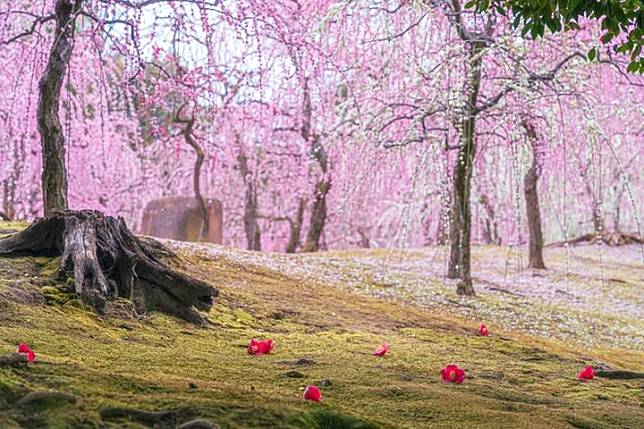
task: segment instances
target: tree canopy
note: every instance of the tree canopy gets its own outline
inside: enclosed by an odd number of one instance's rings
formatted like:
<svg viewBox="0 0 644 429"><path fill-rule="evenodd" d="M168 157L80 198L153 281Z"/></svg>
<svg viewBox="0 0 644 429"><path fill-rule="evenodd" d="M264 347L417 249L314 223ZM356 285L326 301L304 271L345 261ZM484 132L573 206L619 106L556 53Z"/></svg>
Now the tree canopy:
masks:
<svg viewBox="0 0 644 429"><path fill-rule="evenodd" d="M553 33L569 30L579 30L582 22L587 19L601 20L601 28L604 32L600 39L602 43L609 46L609 56L612 51L630 55L631 61L627 71L644 73L644 58L642 54L642 47L644 43L644 3L640 0L481 0L472 0L465 4L466 8L473 8L478 12L494 9L499 13L505 16L511 14L513 26L521 29L523 35L530 35L533 39L543 36L546 28ZM588 53L588 58L592 61L598 57L598 49L594 46Z"/></svg>

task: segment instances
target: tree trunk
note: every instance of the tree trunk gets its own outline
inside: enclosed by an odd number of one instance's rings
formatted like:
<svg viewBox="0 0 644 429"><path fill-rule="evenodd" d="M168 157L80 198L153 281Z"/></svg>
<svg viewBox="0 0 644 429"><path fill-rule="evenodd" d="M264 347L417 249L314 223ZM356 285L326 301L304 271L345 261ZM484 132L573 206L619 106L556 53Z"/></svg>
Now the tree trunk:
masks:
<svg viewBox="0 0 644 429"><path fill-rule="evenodd" d="M258 222L258 200L256 188L252 178L252 175L248 167L247 157L240 145L240 151L238 157L240 173L243 179L245 185L244 206L244 227L247 240L247 250L261 251L261 231Z"/></svg>
<svg viewBox="0 0 644 429"><path fill-rule="evenodd" d="M57 0L55 5L56 27L47 65L39 84L39 100L37 112L37 122L42 144L42 182L44 215L48 215L57 209L64 209L68 207L67 197L68 187L65 163L65 146L64 137L59 117L59 102L61 89L72 53L76 17L83 5L84 0Z"/></svg>
<svg viewBox="0 0 644 429"><path fill-rule="evenodd" d="M592 216L594 231L598 234L604 233L604 222L603 215L601 210L601 206L598 200L593 196L592 199ZM590 185L587 184L590 193L593 194L590 190Z"/></svg>
<svg viewBox="0 0 644 429"><path fill-rule="evenodd" d="M370 240L367 231L364 230L366 229L362 227L358 227L357 229L358 235L359 233L360 238L358 242L358 247L367 249L370 248Z"/></svg>
<svg viewBox="0 0 644 429"><path fill-rule="evenodd" d="M542 225L538 195L537 190L537 186L541 171L540 154L538 146L538 137L534 126L525 117L522 121L522 126L526 130L527 136L530 142L533 156L532 163L524 178L524 192L526 203L526 209L529 237L529 262L528 267L535 269L546 269L543 257L543 249L544 243L542 229Z"/></svg>
<svg viewBox="0 0 644 429"><path fill-rule="evenodd" d="M331 179L327 177L328 171L328 158L325 150L319 141L319 136L313 135L313 142L311 150L313 158L317 160L321 170L321 177L316 184L316 190L312 206L309 229L305 243L301 250L304 252L314 252L320 250L320 241L326 221L327 211L327 205L326 198L331 188Z"/></svg>
<svg viewBox="0 0 644 429"><path fill-rule="evenodd" d="M303 220L304 213L306 206L306 202L304 198L299 199L298 207L294 221L289 222L290 228L289 240L286 247L285 252L288 253L295 253L300 242L301 232Z"/></svg>
<svg viewBox="0 0 644 429"><path fill-rule="evenodd" d="M11 170L8 177L4 180L2 185L3 191L3 202L2 207L5 217L8 220L16 219L17 215L17 201L16 197L17 185L20 181L22 173L25 156L25 148L24 135L15 147L13 153L13 161Z"/></svg>
<svg viewBox="0 0 644 429"><path fill-rule="evenodd" d="M460 279L457 288L457 294L466 295L475 295L471 277L471 212L470 201L471 181L475 151L475 130L477 110L477 103L481 80L482 54L484 43L472 40L469 44L470 49L469 58L469 80L468 97L465 118L462 122L461 139L458 156L454 170L454 188L452 206L452 221L450 231L451 244L448 277Z"/></svg>
<svg viewBox="0 0 644 429"><path fill-rule="evenodd" d="M174 315L193 322L201 322L202 318L195 309L209 310L217 293L210 285L171 268L162 261L162 257L177 257L157 241L135 237L128 228L123 218L113 218L91 210L75 211L57 211L45 219L39 219L22 232L0 240L0 256L34 255L61 256L61 276L71 276L74 280L73 291L79 295L82 301L102 313L108 301L121 297L131 300L136 311L141 314L151 309Z"/></svg>
<svg viewBox="0 0 644 429"><path fill-rule="evenodd" d="M537 269L546 269L543 257L543 247L544 243L541 225L541 219L537 188L537 183L539 176L535 171L534 164L528 171L524 178L524 191L526 203L526 208L528 225L529 239L529 263L527 267Z"/></svg>
<svg viewBox="0 0 644 429"><path fill-rule="evenodd" d="M447 244L450 231L448 227L451 225L450 206L451 208L450 194L446 193L448 194L441 197L441 204L439 218L437 225L436 237L436 241L437 245L443 245Z"/></svg>
<svg viewBox="0 0 644 429"><path fill-rule="evenodd" d="M618 189L616 193L615 202L615 210L613 222L613 229L616 233L620 231L621 209L621 202L626 188L621 182Z"/></svg>
<svg viewBox="0 0 644 429"><path fill-rule="evenodd" d="M482 239L484 244L500 244L498 234L497 223L495 217L495 213L494 208L485 194L482 194L479 201L485 211L485 215L483 229L483 235Z"/></svg>
<svg viewBox="0 0 644 429"><path fill-rule="evenodd" d="M195 121L194 114L188 119L181 118L181 111L184 106L181 107L177 113L174 121L185 125L181 132L184 137L185 142L194 150L196 157L193 174L193 191L202 219L202 227L196 241L202 241L209 233L209 215L205 201L201 192L200 184L201 170L205 156L203 149L196 141L193 134Z"/></svg>

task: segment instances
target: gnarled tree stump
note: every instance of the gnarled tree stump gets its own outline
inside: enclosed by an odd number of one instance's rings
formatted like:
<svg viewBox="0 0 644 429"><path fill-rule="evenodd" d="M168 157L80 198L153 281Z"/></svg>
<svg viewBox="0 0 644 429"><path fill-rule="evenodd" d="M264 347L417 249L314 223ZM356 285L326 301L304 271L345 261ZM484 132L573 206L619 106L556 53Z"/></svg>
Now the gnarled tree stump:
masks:
<svg viewBox="0 0 644 429"><path fill-rule="evenodd" d="M128 228L123 218L114 218L95 211L88 210L76 211L67 210L55 212L46 218L37 220L25 230L0 240L0 256L37 255L62 256L61 274L74 277L74 290L86 304L91 305L98 313L103 312L107 301L120 297L131 300L137 313L142 314L149 310L155 310L174 315L193 322L201 322L201 317L196 310L209 310L218 291L204 282L172 269L161 260L160 256L175 257L173 253L158 242L136 238Z"/></svg>

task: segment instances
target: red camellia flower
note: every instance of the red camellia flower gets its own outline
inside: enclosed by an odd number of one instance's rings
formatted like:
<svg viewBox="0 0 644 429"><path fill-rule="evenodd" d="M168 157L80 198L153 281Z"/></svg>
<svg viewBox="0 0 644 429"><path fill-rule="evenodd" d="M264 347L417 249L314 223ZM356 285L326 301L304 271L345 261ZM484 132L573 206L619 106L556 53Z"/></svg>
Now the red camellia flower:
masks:
<svg viewBox="0 0 644 429"><path fill-rule="evenodd" d="M33 362L36 358L36 355L34 351L25 343L20 343L16 352L26 357L29 362Z"/></svg>
<svg viewBox="0 0 644 429"><path fill-rule="evenodd" d="M247 350L249 354L258 355L271 353L273 346L273 339L262 340L250 339Z"/></svg>
<svg viewBox="0 0 644 429"><path fill-rule="evenodd" d="M481 336L485 336L485 337L489 336L489 332L487 327L483 324L480 324L479 329L479 335Z"/></svg>
<svg viewBox="0 0 644 429"><path fill-rule="evenodd" d="M584 381L593 379L596 373L593 369L591 365L587 365L578 375L578 380L584 380Z"/></svg>
<svg viewBox="0 0 644 429"><path fill-rule="evenodd" d="M465 371L456 365L449 365L440 370L443 381L447 383L452 383L459 384L463 383L465 376Z"/></svg>
<svg viewBox="0 0 644 429"><path fill-rule="evenodd" d="M374 356L382 357L383 356L388 352L389 348L389 344L386 342L382 344L382 345L375 349L375 350L373 353Z"/></svg>
<svg viewBox="0 0 644 429"><path fill-rule="evenodd" d="M271 352L273 349L273 341L272 339L262 340L261 343L262 353L267 354L271 353Z"/></svg>
<svg viewBox="0 0 644 429"><path fill-rule="evenodd" d="M308 385L304 391L303 397L306 401L307 400L318 402L322 402L322 397L320 389L316 386L312 385Z"/></svg>

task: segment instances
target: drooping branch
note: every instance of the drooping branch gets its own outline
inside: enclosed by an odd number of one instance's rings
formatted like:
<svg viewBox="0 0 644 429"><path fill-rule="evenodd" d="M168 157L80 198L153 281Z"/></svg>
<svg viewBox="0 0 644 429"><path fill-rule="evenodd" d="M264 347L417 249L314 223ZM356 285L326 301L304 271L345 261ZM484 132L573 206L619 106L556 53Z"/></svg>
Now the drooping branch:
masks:
<svg viewBox="0 0 644 429"><path fill-rule="evenodd" d="M36 31L37 27L46 23L52 21L56 19L56 15L52 14L45 16L35 16L29 28L18 34L6 40L0 43L6 45L15 42L24 37L30 36ZM12 11L16 14L22 13L19 11ZM26 14L28 12L21 12Z"/></svg>
<svg viewBox="0 0 644 429"><path fill-rule="evenodd" d="M556 77L558 72L570 61L575 58L586 58L579 52L575 52L562 59L559 63L558 63L549 71L545 73L535 73L528 70L527 71L529 75L527 79L528 85L530 87L536 83L542 82L541 83L553 81ZM497 105L504 96L512 92L517 88L513 85L509 85L501 89L497 94L493 96L486 102L475 107L475 111L477 114L493 107Z"/></svg>

